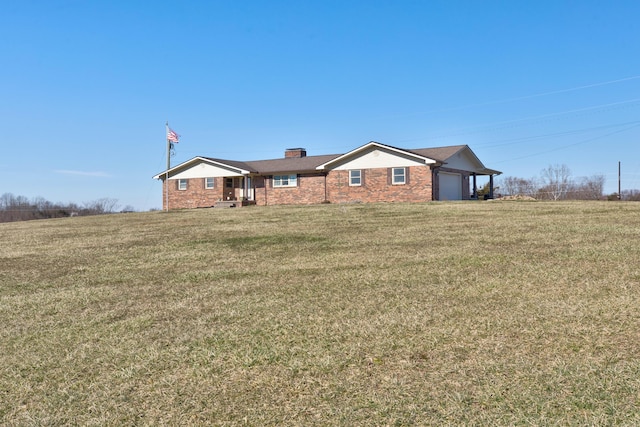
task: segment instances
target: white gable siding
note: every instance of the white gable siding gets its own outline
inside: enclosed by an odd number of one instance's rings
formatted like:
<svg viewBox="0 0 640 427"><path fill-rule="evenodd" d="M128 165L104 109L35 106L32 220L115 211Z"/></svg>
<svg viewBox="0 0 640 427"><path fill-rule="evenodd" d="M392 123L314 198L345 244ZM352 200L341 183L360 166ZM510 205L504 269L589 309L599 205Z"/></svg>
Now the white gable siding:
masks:
<svg viewBox="0 0 640 427"><path fill-rule="evenodd" d="M380 168L403 167L425 165L425 161L419 161L416 159L402 156L400 155L375 148L354 158L348 159L332 169L338 170L367 169Z"/></svg>
<svg viewBox="0 0 640 427"><path fill-rule="evenodd" d="M201 162L186 169L172 175L171 175L170 179L187 179L194 178L217 177L225 177L244 176L235 170L229 169L203 162Z"/></svg>
<svg viewBox="0 0 640 427"><path fill-rule="evenodd" d="M474 171L481 167L469 153L463 151L458 153L457 153L446 160L446 164L444 166L448 168L457 169L467 171Z"/></svg>

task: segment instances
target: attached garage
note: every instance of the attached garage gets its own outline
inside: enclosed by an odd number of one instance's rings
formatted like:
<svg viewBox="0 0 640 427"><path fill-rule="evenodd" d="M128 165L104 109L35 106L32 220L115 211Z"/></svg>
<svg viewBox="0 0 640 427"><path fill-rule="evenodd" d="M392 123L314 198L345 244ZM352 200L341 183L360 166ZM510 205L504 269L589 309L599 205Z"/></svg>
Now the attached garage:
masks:
<svg viewBox="0 0 640 427"><path fill-rule="evenodd" d="M462 175L459 173L444 172L442 171L438 174L440 193L439 200L462 200Z"/></svg>

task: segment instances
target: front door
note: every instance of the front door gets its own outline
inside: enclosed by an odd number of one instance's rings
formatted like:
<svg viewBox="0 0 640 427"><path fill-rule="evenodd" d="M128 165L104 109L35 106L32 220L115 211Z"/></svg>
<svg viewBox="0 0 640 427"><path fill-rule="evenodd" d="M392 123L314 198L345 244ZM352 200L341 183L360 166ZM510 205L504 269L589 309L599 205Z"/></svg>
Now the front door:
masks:
<svg viewBox="0 0 640 427"><path fill-rule="evenodd" d="M236 200L236 178L230 177L226 177L225 179L224 177L223 195L222 199L225 200Z"/></svg>

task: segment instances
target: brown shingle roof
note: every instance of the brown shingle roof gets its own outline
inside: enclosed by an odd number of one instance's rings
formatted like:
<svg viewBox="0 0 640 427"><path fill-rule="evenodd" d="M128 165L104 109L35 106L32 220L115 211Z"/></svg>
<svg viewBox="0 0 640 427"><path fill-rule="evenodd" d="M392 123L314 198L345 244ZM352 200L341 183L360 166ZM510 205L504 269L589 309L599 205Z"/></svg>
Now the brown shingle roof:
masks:
<svg viewBox="0 0 640 427"><path fill-rule="evenodd" d="M248 162L237 161L231 160L223 159L208 157L200 157L214 162L220 163L240 169L247 170L251 172L258 173L259 171L251 167Z"/></svg>
<svg viewBox="0 0 640 427"><path fill-rule="evenodd" d="M234 168L250 172L248 173L267 175L281 173L293 173L316 172L318 167L351 152L343 154L336 154L283 158L266 160L246 161L240 161L223 159L208 157L197 157L173 168L176 169L185 166L198 159L204 159ZM457 145L455 146L450 146L415 149L404 149L388 146L393 149L400 150L434 160L439 163L446 163L446 161L457 153L465 149L469 149L468 145ZM492 174L500 174L501 172L488 169L484 166L475 173ZM155 178L159 178L164 174L158 174ZM386 145L371 141L374 143L382 146ZM482 164L478 159L481 166Z"/></svg>
<svg viewBox="0 0 640 427"><path fill-rule="evenodd" d="M332 154L330 155L322 155L299 157L264 160L248 161L238 161L206 157L206 159L259 174L291 173L310 172L315 172L317 167L339 157L345 154ZM444 163L455 154L469 147L466 145L413 149L399 149L407 152L435 160L440 163ZM488 172L496 173L500 172L487 169Z"/></svg>
<svg viewBox="0 0 640 427"><path fill-rule="evenodd" d="M250 161L238 161L206 157L203 158L255 173L266 174L277 173L300 172L307 172L316 171L316 167L345 154L332 154L330 155L321 155L300 157ZM437 161L442 162L467 146L459 145L457 146L451 146L430 148L414 149L400 149L402 150L433 159Z"/></svg>
<svg viewBox="0 0 640 427"><path fill-rule="evenodd" d="M247 162L249 164L264 173L287 172L301 172L316 171L316 167L340 155L326 155L308 156L297 158L284 158L278 159Z"/></svg>
<svg viewBox="0 0 640 427"><path fill-rule="evenodd" d="M284 158L267 160L247 161L243 162L220 159L208 158L210 160L253 172L263 174L298 172L305 172L316 171L316 167L340 155L326 155L308 156L297 158Z"/></svg>
<svg viewBox="0 0 640 427"><path fill-rule="evenodd" d="M450 146L429 148L415 149L405 150L416 154L436 160L440 162L444 162L451 157L466 147L466 145L458 145L454 146Z"/></svg>

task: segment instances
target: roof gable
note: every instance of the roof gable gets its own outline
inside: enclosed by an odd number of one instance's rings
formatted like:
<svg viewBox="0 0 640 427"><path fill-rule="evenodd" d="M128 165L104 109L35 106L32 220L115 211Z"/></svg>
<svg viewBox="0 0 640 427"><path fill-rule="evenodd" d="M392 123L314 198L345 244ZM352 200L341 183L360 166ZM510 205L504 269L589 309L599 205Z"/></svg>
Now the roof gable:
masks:
<svg viewBox="0 0 640 427"><path fill-rule="evenodd" d="M243 175L252 172L243 162L227 161L199 156L193 158L157 175L152 178L157 179L164 179L168 175L170 179L187 178L193 178L202 177Z"/></svg>
<svg viewBox="0 0 640 427"><path fill-rule="evenodd" d="M431 158L426 157L418 153L405 150L372 141L347 153L336 157L327 162L317 166L317 170L323 170L353 168L382 167L396 167L416 165L434 164L439 162Z"/></svg>
<svg viewBox="0 0 640 427"><path fill-rule="evenodd" d="M496 170L488 169L484 165L470 148L468 145L458 145L456 146L449 146L418 149L414 149L410 151L436 159L443 163L445 167L462 170L478 174L486 175L493 174L501 174L501 172Z"/></svg>
<svg viewBox="0 0 640 427"><path fill-rule="evenodd" d="M435 159L441 162L444 162L451 157L465 148L469 148L465 145L458 145L454 146L450 146L427 148L413 149L407 150L417 154L418 154Z"/></svg>

